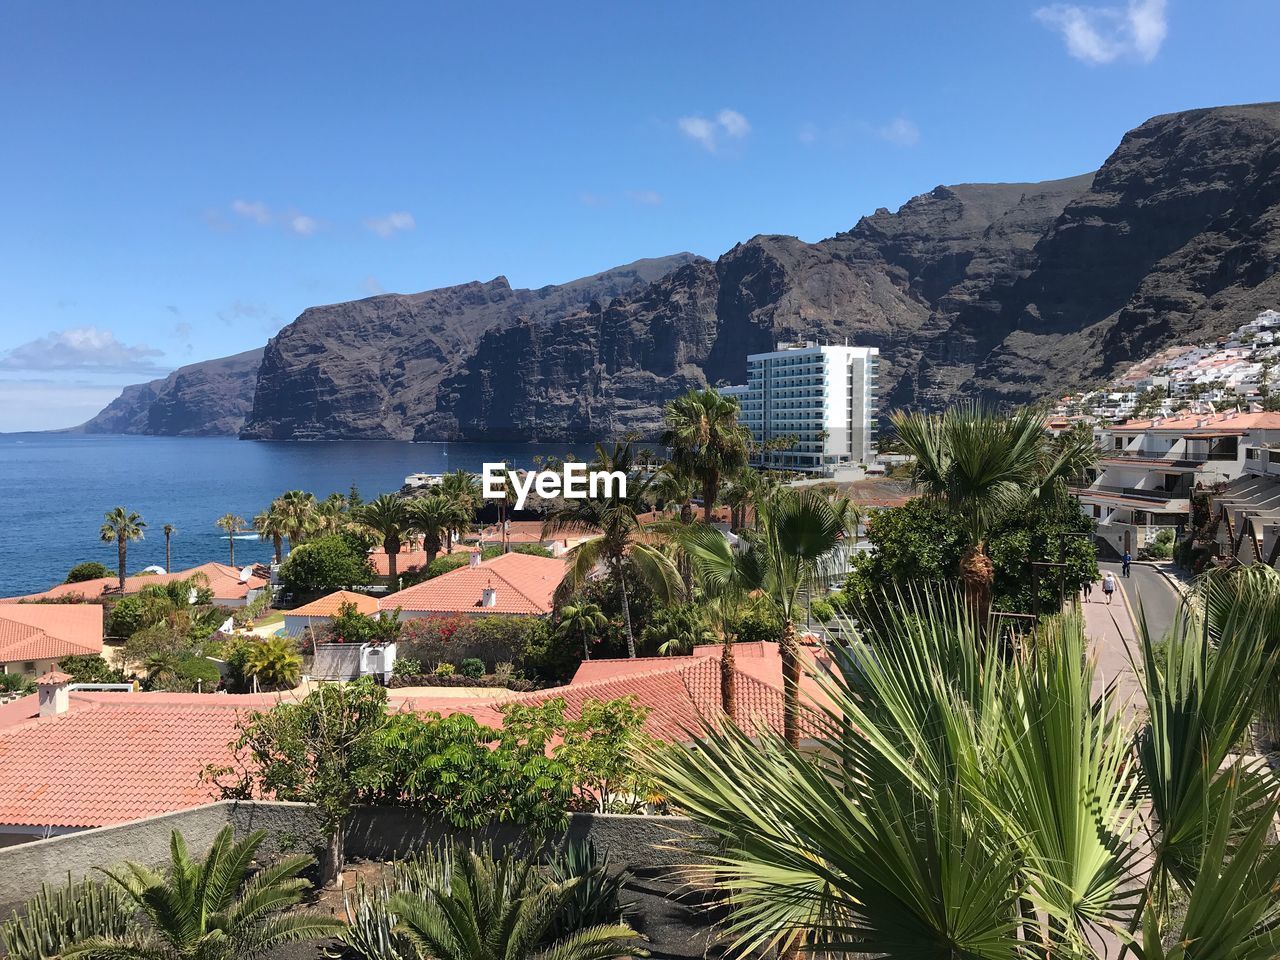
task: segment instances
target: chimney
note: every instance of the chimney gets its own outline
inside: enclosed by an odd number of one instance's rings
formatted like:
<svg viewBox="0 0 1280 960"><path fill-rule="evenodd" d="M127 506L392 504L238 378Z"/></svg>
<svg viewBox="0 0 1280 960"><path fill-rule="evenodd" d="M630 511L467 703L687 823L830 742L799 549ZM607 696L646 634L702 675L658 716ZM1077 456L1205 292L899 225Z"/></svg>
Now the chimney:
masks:
<svg viewBox="0 0 1280 960"><path fill-rule="evenodd" d="M69 706L69 688L73 677L61 672L53 670L36 679L38 692L39 716L44 717L67 713Z"/></svg>
<svg viewBox="0 0 1280 960"><path fill-rule="evenodd" d="M482 559L481 553L478 550L470 554L469 559L469 566L472 570L480 566Z"/></svg>
<svg viewBox="0 0 1280 960"><path fill-rule="evenodd" d="M496 589L490 586L482 590L481 603L481 607L491 608L496 606Z"/></svg>

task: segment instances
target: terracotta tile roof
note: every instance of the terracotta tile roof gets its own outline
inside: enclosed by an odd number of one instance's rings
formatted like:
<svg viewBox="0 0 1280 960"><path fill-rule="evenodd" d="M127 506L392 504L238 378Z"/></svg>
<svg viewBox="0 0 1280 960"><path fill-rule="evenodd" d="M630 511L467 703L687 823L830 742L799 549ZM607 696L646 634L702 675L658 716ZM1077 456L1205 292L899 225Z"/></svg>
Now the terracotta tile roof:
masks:
<svg viewBox="0 0 1280 960"><path fill-rule="evenodd" d="M408 612L543 615L550 613L554 593L567 572L565 560L514 553L508 553L482 562L476 567L464 566L383 598L380 603L381 610L392 610L399 606ZM492 587L495 591L495 604L489 608L481 605L483 590Z"/></svg>
<svg viewBox="0 0 1280 960"><path fill-rule="evenodd" d="M1187 411L1181 411L1168 417L1129 421L1112 427L1112 431L1137 431L1153 429L1160 431L1185 431L1193 433L1202 431L1214 434L1237 433L1249 430L1280 430L1280 412L1242 412L1228 411L1211 414L1198 414Z"/></svg>
<svg viewBox="0 0 1280 960"><path fill-rule="evenodd" d="M417 546L406 545L397 556L397 574L404 574L422 569L427 565L426 552ZM390 573L388 554L380 548L370 551L369 558L379 576L388 577ZM466 544L455 542L451 552L467 554L479 551L479 547L474 544ZM437 556L446 555L443 549Z"/></svg>
<svg viewBox="0 0 1280 960"><path fill-rule="evenodd" d="M580 531L562 531L553 535L543 537L543 521L531 520L515 520L509 522L506 540L511 543L560 543L567 547L598 536L599 532L594 530ZM500 543L504 540L500 525L494 524L482 529L480 536L480 543Z"/></svg>
<svg viewBox="0 0 1280 960"><path fill-rule="evenodd" d="M0 603L0 664L59 658L76 654L100 654L103 648L103 608L96 604L34 604Z"/></svg>
<svg viewBox="0 0 1280 960"><path fill-rule="evenodd" d="M341 606L345 604L353 604L359 612L368 615L379 611L379 602L376 598L363 594L346 591L337 591L295 609L283 611L286 617L302 617L325 618L337 615Z"/></svg>
<svg viewBox="0 0 1280 960"><path fill-rule="evenodd" d="M72 692L68 713L36 719L17 718L20 706L28 717L39 712L33 696L4 708L11 725L0 729L0 823L42 827L91 827L123 822L204 803L216 798L212 786L199 780L205 764L228 762L238 714L265 704L263 699L204 694L198 704L171 695L138 693L86 694Z"/></svg>
<svg viewBox="0 0 1280 960"><path fill-rule="evenodd" d="M216 562L210 562L189 569L168 574L138 575L127 577L123 595L118 591L118 577L99 578L72 584L60 584L40 593L12 599L61 599L78 596L90 601L104 597L136 594L147 586L188 579L199 572L207 578L216 601L241 600L246 598L250 590L261 588L269 582L269 576L258 567L245 583L240 580L241 569Z"/></svg>

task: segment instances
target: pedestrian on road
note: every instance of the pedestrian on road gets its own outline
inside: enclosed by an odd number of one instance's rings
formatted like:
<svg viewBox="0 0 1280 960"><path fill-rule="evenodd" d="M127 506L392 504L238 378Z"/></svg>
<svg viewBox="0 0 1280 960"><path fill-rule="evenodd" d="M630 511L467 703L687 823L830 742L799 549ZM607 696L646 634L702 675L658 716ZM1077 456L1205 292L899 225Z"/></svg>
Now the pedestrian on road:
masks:
<svg viewBox="0 0 1280 960"><path fill-rule="evenodd" d="M1091 597L1092 587L1092 580L1087 580L1083 585L1084 602L1089 602Z"/></svg>
<svg viewBox="0 0 1280 960"><path fill-rule="evenodd" d="M1122 573L1125 578L1130 578L1130 573L1132 558L1130 553L1127 549L1122 558Z"/></svg>
<svg viewBox="0 0 1280 960"><path fill-rule="evenodd" d="M1114 592L1116 588L1116 581L1112 573L1109 570L1104 576L1102 582L1102 588L1105 595L1107 604L1111 603Z"/></svg>

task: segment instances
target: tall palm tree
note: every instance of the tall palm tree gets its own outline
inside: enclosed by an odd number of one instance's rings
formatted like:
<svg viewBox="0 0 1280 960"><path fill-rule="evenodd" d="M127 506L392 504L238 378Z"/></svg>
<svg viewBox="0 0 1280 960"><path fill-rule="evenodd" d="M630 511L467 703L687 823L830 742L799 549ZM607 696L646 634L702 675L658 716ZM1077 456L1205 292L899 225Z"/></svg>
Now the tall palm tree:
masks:
<svg viewBox="0 0 1280 960"><path fill-rule="evenodd" d="M575 604L566 604L561 608L556 631L561 637L578 639L582 643L585 660L590 660L589 642L591 637L604 628L608 621L598 605L587 602Z"/></svg>
<svg viewBox="0 0 1280 960"><path fill-rule="evenodd" d="M315 529L317 521L317 503L313 494L300 490L286 491L272 504L272 509L279 508L282 527L289 542L291 550L304 542Z"/></svg>
<svg viewBox="0 0 1280 960"><path fill-rule="evenodd" d="M811 591L824 583L830 574L837 572L839 546L847 535L847 511L818 494L784 487L756 505L757 528L744 534L746 550L735 550L718 530L706 524L696 524L677 536L690 558L705 593L732 609L751 601L771 610L783 626L779 643L783 672L785 737L790 744L798 745L800 736L799 686L801 670L796 624ZM722 658L722 699L730 716L734 715L732 644L727 630Z"/></svg>
<svg viewBox="0 0 1280 960"><path fill-rule="evenodd" d="M282 563L283 540L287 533L283 516L276 501L267 509L257 514L253 519L253 528L259 535L260 540L272 542L274 563L278 566Z"/></svg>
<svg viewBox="0 0 1280 960"><path fill-rule="evenodd" d="M230 552L230 566L235 567L235 558L234 551L236 535L243 532L247 529L247 523L243 517L232 513L227 513L214 522L217 527L227 533Z"/></svg>
<svg viewBox="0 0 1280 960"><path fill-rule="evenodd" d="M634 658L636 650L626 585L626 572L631 570L665 602L671 602L683 595L683 588L677 571L669 556L650 541L658 534L642 527L639 518L654 498L655 475L642 476L634 472L630 444L614 444L611 449L597 444L594 469L622 473L628 476L625 496L614 487L612 496L569 500L548 515L541 530L544 540L566 532L587 534L591 537L573 548L568 554L569 570L558 591L562 598L580 587L597 568L603 566L617 589L626 629L628 656Z"/></svg>
<svg viewBox="0 0 1280 960"><path fill-rule="evenodd" d="M383 494L359 508L355 518L360 524L382 539L383 548L388 558L389 579L392 591L397 588L398 568L398 557L405 537L412 525L412 515L410 501L396 494Z"/></svg>
<svg viewBox="0 0 1280 960"><path fill-rule="evenodd" d="M1011 511L1025 507L1032 500L1062 494L1065 481L1080 474L1097 457L1091 439L1078 437L1064 444L1055 444L1045 431L1045 415L1027 408L1006 416L969 401L950 408L941 415L897 411L891 418L904 450L915 458L911 480L918 490L948 506L967 542L958 573L966 595L981 623L989 616L995 571L984 542L993 526Z"/></svg>
<svg viewBox="0 0 1280 960"><path fill-rule="evenodd" d="M394 932L405 938L420 957L435 960L619 960L637 955L640 936L625 923L599 924L554 937L555 924L570 904L583 880L579 877L561 881L542 877L533 858L493 857L486 852L459 850L420 893L398 892L391 897L387 907L400 919Z"/></svg>
<svg viewBox="0 0 1280 960"><path fill-rule="evenodd" d="M408 518L410 528L423 537L423 547L427 567L439 553L444 539L451 531L468 522L471 515L469 508L462 502L443 493L435 493L409 501Z"/></svg>
<svg viewBox="0 0 1280 960"><path fill-rule="evenodd" d="M121 592L125 590L127 550L127 542L143 539L146 523L140 515L118 506L107 512L100 533L101 540L108 543L114 542L117 546L118 558L118 584Z"/></svg>
<svg viewBox="0 0 1280 960"><path fill-rule="evenodd" d="M896 597L871 624L848 625L854 640L830 649L834 668L815 711L816 750L799 751L781 738L728 726L638 761L656 776L658 789L715 835L719 844L714 877L735 908L729 930L738 947L790 944L803 937L812 951L906 958L1102 957L1101 933L1134 938L1140 960L1271 957L1280 949L1280 852L1267 840L1280 800L1277 780L1263 762L1231 761L1234 739L1245 733L1277 670L1267 651L1269 621L1253 588L1233 595L1210 583L1176 621L1160 661L1155 639L1141 631L1141 710L1118 703L1113 685L1094 693L1094 663L1079 614L1048 618L1033 644L1009 657L981 639L984 627L960 591L929 589ZM1169 908L1176 892L1186 901L1182 919L1174 919Z"/></svg>
<svg viewBox="0 0 1280 960"><path fill-rule="evenodd" d="M460 532L465 527L469 528L474 520L476 514L484 504L483 491L479 479L461 468L443 476L439 491L457 503L460 515L468 516L466 524L460 525L457 530L451 530L446 533L446 551L451 553L456 532Z"/></svg>
<svg viewBox="0 0 1280 960"><path fill-rule="evenodd" d="M751 436L748 430L738 422L739 406L736 399L724 396L711 387L700 391L692 391L669 402L664 413L666 428L660 441L672 450L672 462L679 468L697 478L701 485L704 521L710 524L722 481L747 466Z"/></svg>
<svg viewBox="0 0 1280 960"><path fill-rule="evenodd" d="M162 529L165 539L165 565L166 573L172 573L171 556L171 541L172 537L177 531L176 525L169 523L165 523Z"/></svg>
<svg viewBox="0 0 1280 960"><path fill-rule="evenodd" d="M312 857L290 856L254 872L254 857L267 832L260 829L235 842L231 825L218 832L204 861L192 860L182 835L175 831L171 837L171 862L164 874L140 863L128 862L123 867L102 871L124 892L145 919L123 936L85 938L60 955L70 960L232 960L265 956L287 943L332 937L344 928L340 921L314 913L290 912L311 884L298 875L312 863Z"/></svg>

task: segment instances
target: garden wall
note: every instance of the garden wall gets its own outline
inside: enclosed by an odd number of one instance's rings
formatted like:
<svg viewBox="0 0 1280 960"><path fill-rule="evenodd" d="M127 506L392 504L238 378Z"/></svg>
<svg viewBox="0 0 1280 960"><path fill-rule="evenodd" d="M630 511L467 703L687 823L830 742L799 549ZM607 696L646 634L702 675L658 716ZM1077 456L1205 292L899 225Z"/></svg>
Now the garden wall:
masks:
<svg viewBox="0 0 1280 960"><path fill-rule="evenodd" d="M27 900L42 883L58 884L128 860L157 865L168 862L170 832L180 830L194 854L204 850L223 826L233 823L238 834L265 828L269 837L264 860L286 850L320 852L312 809L304 804L254 801L224 801L115 826L99 828L0 849L0 917ZM654 957L693 958L720 954L709 942L713 916L703 902L688 892L673 896L680 885L677 867L701 859L693 850L698 844L698 829L685 818L574 814L565 834L557 840L589 839L598 849L609 853L611 867L629 871L628 892L637 909L634 925L649 938L648 948ZM348 858L382 860L402 857L453 832L444 825L417 812L397 807L358 809L348 823ZM484 836L500 844L520 839L519 829L503 824Z"/></svg>

